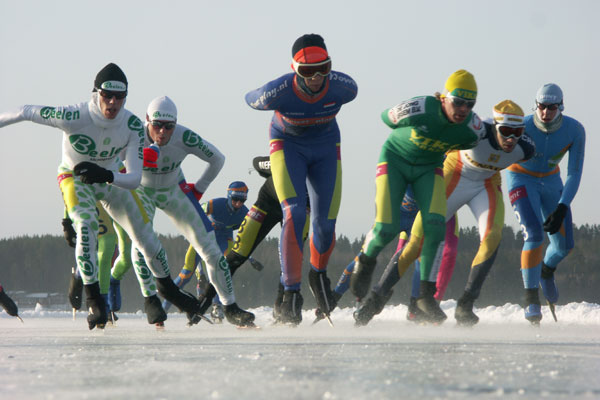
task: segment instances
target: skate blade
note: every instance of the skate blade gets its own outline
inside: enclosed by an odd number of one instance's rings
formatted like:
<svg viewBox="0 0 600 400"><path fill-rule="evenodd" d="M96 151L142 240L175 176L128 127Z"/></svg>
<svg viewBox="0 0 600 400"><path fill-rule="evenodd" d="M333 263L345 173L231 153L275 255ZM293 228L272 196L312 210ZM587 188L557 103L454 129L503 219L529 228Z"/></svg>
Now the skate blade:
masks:
<svg viewBox="0 0 600 400"><path fill-rule="evenodd" d="M334 327L334 325L329 315L326 315L325 318L328 322L331 327Z"/></svg>
<svg viewBox="0 0 600 400"><path fill-rule="evenodd" d="M203 315L200 318L206 322L212 325L215 323L210 319Z"/></svg>
<svg viewBox="0 0 600 400"><path fill-rule="evenodd" d="M253 323L249 323L251 324L235 326L237 329L242 330L246 330L250 329L251 330L261 330L261 327Z"/></svg>
<svg viewBox="0 0 600 400"><path fill-rule="evenodd" d="M555 308L555 304L553 303L547 302L551 313L553 318L555 322L558 322L557 319Z"/></svg>
<svg viewBox="0 0 600 400"><path fill-rule="evenodd" d="M72 318L74 322L76 319L76 311L77 311L74 307L72 310Z"/></svg>
<svg viewBox="0 0 600 400"><path fill-rule="evenodd" d="M157 331L163 331L165 330L165 326L164 322L160 322L155 324L155 327Z"/></svg>
<svg viewBox="0 0 600 400"><path fill-rule="evenodd" d="M319 322L325 318L322 316L317 316L312 323L312 325L314 325L318 323Z"/></svg>
<svg viewBox="0 0 600 400"><path fill-rule="evenodd" d="M16 317L21 323L25 323L24 322L20 316L18 315L16 315Z"/></svg>

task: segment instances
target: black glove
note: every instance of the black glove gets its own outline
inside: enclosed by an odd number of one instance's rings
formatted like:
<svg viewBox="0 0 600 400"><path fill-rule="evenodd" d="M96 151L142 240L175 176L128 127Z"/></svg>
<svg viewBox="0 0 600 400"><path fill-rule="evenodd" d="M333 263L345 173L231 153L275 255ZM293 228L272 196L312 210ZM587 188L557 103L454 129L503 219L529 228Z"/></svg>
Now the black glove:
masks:
<svg viewBox="0 0 600 400"><path fill-rule="evenodd" d="M555 210L550 214L546 220L543 225L543 229L550 234L554 234L559 231L560 228L569 208L565 204L559 203Z"/></svg>
<svg viewBox="0 0 600 400"><path fill-rule="evenodd" d="M62 221L63 231L65 239L67 242L69 246L74 248L76 245L76 239L77 235L72 225L72 221L68 218L64 218Z"/></svg>
<svg viewBox="0 0 600 400"><path fill-rule="evenodd" d="M103 183L112 183L114 179L113 171L110 171L91 162L81 162L74 166L74 172L75 176L80 176L80 181L86 184Z"/></svg>

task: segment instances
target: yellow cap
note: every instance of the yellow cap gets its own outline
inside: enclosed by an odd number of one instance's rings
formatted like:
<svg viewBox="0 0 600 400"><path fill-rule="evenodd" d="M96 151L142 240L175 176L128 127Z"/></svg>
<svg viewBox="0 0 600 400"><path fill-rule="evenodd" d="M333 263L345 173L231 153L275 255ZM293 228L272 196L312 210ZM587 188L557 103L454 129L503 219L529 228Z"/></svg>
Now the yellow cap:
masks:
<svg viewBox="0 0 600 400"><path fill-rule="evenodd" d="M494 106L493 110L493 114L494 120L497 124L502 125L506 125L513 126L517 127L524 126L524 113L520 106L510 100L504 100Z"/></svg>
<svg viewBox="0 0 600 400"><path fill-rule="evenodd" d="M442 94L443 97L448 96L457 97L468 100L475 100L477 96L477 85L472 74L465 70L461 69L450 75L445 84L444 91Z"/></svg>

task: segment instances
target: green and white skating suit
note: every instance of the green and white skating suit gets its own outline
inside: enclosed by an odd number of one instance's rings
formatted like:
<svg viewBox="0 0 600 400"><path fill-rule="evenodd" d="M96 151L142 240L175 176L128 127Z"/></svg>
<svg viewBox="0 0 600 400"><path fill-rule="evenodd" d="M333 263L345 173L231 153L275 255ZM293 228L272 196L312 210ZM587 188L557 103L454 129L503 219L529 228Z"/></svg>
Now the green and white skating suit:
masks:
<svg viewBox="0 0 600 400"><path fill-rule="evenodd" d="M178 124L175 129L168 143L160 148L160 154L157 161L157 168L143 167L142 182L137 191L147 214L152 222L157 208L163 210L171 219L177 228L206 263L209 279L215 288L224 305L235 303L235 299L229 267L218 246L214 231L209 220L192 193L184 193L181 187L186 181L180 166L187 155L194 155L209 164L195 184L195 189L203 194L224 165L225 157L217 148L186 127ZM145 146L152 145L146 126ZM134 262L137 268L145 259L139 258Z"/></svg>
<svg viewBox="0 0 600 400"><path fill-rule="evenodd" d="M72 219L77 233L76 261L85 285L98 282L97 255L97 239L99 226L95 203L99 200L107 212L129 235L135 247L142 252L153 275L160 278L169 276L169 269L165 253L138 196L134 190L140 183L142 171L143 145L144 130L141 120L129 111L123 108L114 120L105 119L98 104L98 93L93 92L91 101L70 106L56 107L26 105L13 112L0 113L0 127L23 121L29 121L61 129L63 133L62 154L62 162L58 169L58 179L67 211ZM84 161L94 163L113 172L115 180L110 184L105 183L85 184L73 172L74 165ZM119 172L120 160L118 156L122 151L126 159L126 173Z"/></svg>

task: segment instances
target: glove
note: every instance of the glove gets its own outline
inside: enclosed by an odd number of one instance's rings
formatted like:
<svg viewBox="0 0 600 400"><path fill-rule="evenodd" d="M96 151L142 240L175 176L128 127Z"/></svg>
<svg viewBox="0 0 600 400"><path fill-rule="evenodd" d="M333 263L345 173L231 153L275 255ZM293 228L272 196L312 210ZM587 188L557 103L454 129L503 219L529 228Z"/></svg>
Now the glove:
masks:
<svg viewBox="0 0 600 400"><path fill-rule="evenodd" d="M195 185L191 183L181 183L180 186L181 190L186 194L190 193L191 192L193 194L197 201L200 201L203 195L203 193L196 190Z"/></svg>
<svg viewBox="0 0 600 400"><path fill-rule="evenodd" d="M153 144L148 147L143 149L143 166L149 168L158 168L156 161L157 161L160 154L160 148L155 144Z"/></svg>
<svg viewBox="0 0 600 400"><path fill-rule="evenodd" d="M543 229L550 234L554 234L558 232L561 226L569 208L565 204L559 203L555 210L550 214L546 220L543 225Z"/></svg>
<svg viewBox="0 0 600 400"><path fill-rule="evenodd" d="M64 237L67 242L69 246L74 248L76 245L76 239L77 235L72 225L72 221L68 218L63 218L62 222Z"/></svg>
<svg viewBox="0 0 600 400"><path fill-rule="evenodd" d="M114 179L114 175L113 172L108 170L93 163L85 161L77 164L74 168L74 172L75 176L80 176L80 181L86 184L103 183L112 183Z"/></svg>

